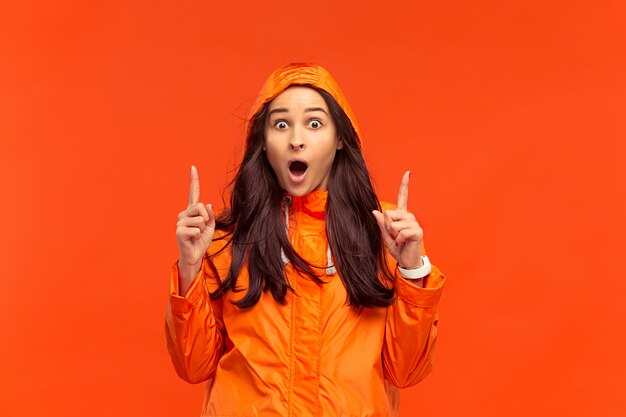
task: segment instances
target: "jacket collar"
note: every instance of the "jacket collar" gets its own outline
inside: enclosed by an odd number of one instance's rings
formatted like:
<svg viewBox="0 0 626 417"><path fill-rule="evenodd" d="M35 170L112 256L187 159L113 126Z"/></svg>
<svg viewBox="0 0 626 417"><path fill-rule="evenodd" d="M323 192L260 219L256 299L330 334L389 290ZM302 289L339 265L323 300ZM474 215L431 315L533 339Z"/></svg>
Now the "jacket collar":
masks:
<svg viewBox="0 0 626 417"><path fill-rule="evenodd" d="M313 217L320 218L325 218L326 204L328 196L328 191L319 189L311 192L303 196L293 196L286 193L284 194L285 198L290 197L291 201L290 205L294 211L302 211Z"/></svg>

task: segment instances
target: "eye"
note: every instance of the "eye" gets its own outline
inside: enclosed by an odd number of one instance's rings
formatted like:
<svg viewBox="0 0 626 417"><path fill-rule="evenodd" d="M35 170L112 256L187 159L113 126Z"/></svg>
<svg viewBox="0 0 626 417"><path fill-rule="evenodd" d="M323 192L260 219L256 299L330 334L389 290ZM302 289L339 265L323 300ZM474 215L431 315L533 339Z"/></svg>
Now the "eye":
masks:
<svg viewBox="0 0 626 417"><path fill-rule="evenodd" d="M316 119L311 119L313 120L309 121L309 126L314 129L318 129L322 127L322 124L320 120Z"/></svg>
<svg viewBox="0 0 626 417"><path fill-rule="evenodd" d="M282 130L282 129L286 129L288 126L288 124L283 120L279 120L275 122L274 123L274 127L275 127Z"/></svg>

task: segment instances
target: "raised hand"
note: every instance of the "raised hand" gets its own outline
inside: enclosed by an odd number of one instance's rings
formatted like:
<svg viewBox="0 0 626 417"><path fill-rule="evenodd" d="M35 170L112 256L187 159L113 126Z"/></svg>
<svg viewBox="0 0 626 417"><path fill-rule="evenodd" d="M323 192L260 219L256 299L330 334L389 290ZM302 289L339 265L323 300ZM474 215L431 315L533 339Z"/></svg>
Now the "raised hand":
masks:
<svg viewBox="0 0 626 417"><path fill-rule="evenodd" d="M423 264L420 254L420 250L423 238L423 231L415 217L407 208L410 172L408 170L403 176L398 194L397 206L396 210L388 210L383 213L375 209L372 213L375 217L380 229L384 242L390 253L396 260L401 267L408 269L420 268Z"/></svg>
<svg viewBox="0 0 626 417"><path fill-rule="evenodd" d="M192 165L191 170L190 187L188 205L186 209L179 213L176 228L176 236L179 249L179 275L181 282L181 293L184 294L188 286L199 270L202 264L202 259L211 244L215 229L215 219L211 204L205 205L199 201L200 189L199 177L196 167Z"/></svg>

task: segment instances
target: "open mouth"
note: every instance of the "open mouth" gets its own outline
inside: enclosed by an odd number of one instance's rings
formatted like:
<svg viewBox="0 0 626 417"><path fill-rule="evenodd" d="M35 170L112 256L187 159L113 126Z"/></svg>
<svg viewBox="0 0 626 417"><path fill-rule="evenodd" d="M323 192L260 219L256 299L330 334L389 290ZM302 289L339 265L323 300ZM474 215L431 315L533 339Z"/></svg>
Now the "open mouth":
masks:
<svg viewBox="0 0 626 417"><path fill-rule="evenodd" d="M289 170L295 177L299 177L303 175L306 171L308 167L308 166L305 162L296 160L297 161L292 161L289 165Z"/></svg>

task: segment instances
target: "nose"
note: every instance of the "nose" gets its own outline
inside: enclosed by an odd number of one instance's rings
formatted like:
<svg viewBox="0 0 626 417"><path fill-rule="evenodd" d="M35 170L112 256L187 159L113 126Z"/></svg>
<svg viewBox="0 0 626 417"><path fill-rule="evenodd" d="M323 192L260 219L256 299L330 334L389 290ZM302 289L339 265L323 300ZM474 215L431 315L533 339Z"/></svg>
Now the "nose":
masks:
<svg viewBox="0 0 626 417"><path fill-rule="evenodd" d="M305 145L304 140L301 133L300 134L300 129L294 129L293 134L293 135L290 140L289 144L290 150L295 151L305 150Z"/></svg>

